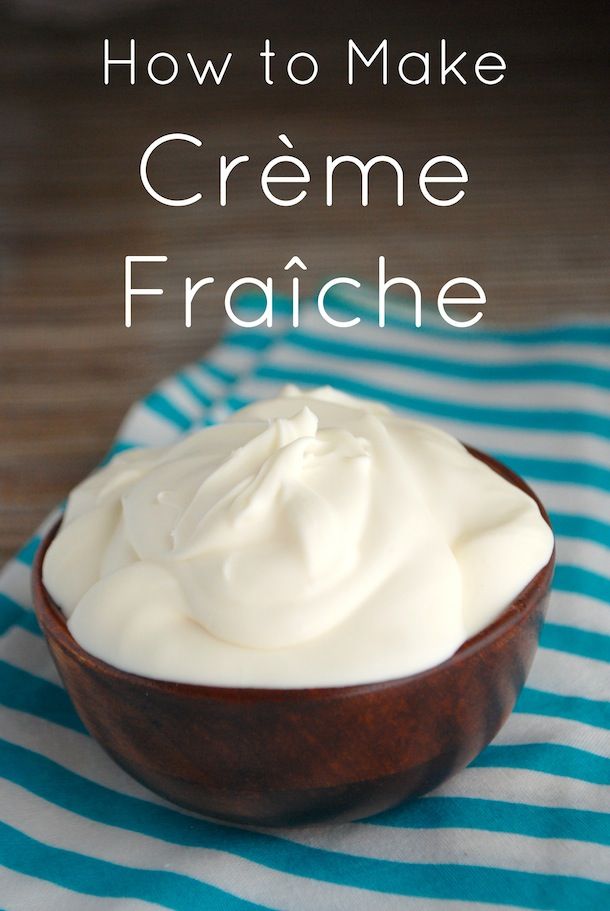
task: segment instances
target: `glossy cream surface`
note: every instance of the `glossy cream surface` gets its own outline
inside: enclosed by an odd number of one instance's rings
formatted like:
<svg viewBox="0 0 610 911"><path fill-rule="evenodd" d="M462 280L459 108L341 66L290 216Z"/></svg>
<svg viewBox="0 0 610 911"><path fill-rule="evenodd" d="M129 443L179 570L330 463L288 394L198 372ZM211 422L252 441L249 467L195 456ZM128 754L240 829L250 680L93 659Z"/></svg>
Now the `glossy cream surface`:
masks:
<svg viewBox="0 0 610 911"><path fill-rule="evenodd" d="M67 617L70 631L86 650L118 668L153 678L212 685L291 688L345 685L389 679L428 669L452 655L465 640L493 621L550 558L554 539L535 502L470 454L458 441L429 425L399 417L381 405L353 398L326 387L308 392L287 386L277 398L249 405L221 424L196 431L169 447L124 451L78 486L69 497L63 523L44 560L44 585Z"/></svg>

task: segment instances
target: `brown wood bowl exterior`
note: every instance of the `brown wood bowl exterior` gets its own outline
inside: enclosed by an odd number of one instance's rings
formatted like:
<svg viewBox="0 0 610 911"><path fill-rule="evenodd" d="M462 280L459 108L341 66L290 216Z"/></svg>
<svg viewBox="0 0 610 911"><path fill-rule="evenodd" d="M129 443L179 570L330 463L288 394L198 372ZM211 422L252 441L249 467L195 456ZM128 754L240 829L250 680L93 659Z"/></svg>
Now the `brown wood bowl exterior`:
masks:
<svg viewBox="0 0 610 911"><path fill-rule="evenodd" d="M447 661L429 670L403 678L354 686L312 689L255 689L191 685L151 679L122 671L87 653L73 638L60 611L42 585L42 562L58 526L54 527L42 542L33 567L33 589L35 610L61 678L85 726L112 758L136 779L174 803L217 820L254 825L292 825L363 818L431 790L473 760L493 738L512 710L535 655L554 566L555 554L498 619L468 641ZM472 453L536 500L547 523L548 517L538 500L522 479L488 456L471 449Z"/></svg>

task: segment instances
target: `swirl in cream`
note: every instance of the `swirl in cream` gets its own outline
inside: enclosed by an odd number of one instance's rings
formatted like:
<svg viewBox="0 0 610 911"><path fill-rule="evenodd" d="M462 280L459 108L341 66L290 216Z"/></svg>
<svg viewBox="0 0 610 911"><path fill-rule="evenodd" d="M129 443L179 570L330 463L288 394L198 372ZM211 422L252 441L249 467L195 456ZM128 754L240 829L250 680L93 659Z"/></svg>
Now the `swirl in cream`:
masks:
<svg viewBox="0 0 610 911"><path fill-rule="evenodd" d="M119 668L154 678L214 685L285 687L344 685L392 678L420 671L446 659L469 637L491 622L550 558L554 539L535 502L474 457L457 440L429 426L393 415L387 408L324 388L307 393L288 386L278 398L245 407L225 423L194 432L170 447L122 452L70 494L63 523L44 560L43 577L48 591L65 612L71 632L85 649Z"/></svg>

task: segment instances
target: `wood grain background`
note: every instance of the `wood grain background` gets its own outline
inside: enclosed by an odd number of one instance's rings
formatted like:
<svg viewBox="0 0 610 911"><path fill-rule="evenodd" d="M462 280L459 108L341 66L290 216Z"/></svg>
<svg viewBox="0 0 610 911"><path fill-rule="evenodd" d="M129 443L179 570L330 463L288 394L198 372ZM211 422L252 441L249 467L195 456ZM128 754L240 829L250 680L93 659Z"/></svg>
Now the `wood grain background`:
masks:
<svg viewBox="0 0 610 911"><path fill-rule="evenodd" d="M105 16L90 2L79 17L67 16L60 4L15 1L0 8L0 311L0 558L9 556L43 516L99 460L129 403L179 364L201 355L221 331L223 287L243 274L280 276L285 262L297 252L309 266L304 291L313 290L321 278L343 273L373 279L377 255L386 254L389 269L416 279L429 299L449 277L466 274L478 279L488 293L487 322L542 321L559 312L607 311L607 76L604 66L603 4L396 3L266 3L229 6L219 2L139 5L132 17ZM450 85L409 88L394 77L385 88L369 73L356 88L344 85L346 37L356 37L369 52L388 36L393 64L408 50L431 50L437 59L440 36L472 55L496 49L508 60L508 75L500 87ZM391 181L375 177L370 208L361 209L357 184L346 172L331 210L324 205L322 177L325 154L394 155L405 165L405 207L393 205ZM165 186L176 194L202 190L209 202L186 209L163 208L144 193L138 179L138 159L149 142L168 131L189 131L205 140L203 153L175 152L163 165ZM294 209L275 209L262 195L256 181L264 164L281 151L276 134L286 132L313 175L308 200ZM199 87L186 71L169 87L151 85L144 76L147 58L159 51L217 58L232 50L231 75L221 87ZM425 161L437 154L453 154L465 163L471 180L464 201L448 210L432 207L419 196L416 177ZM122 325L124 255L161 253L170 257L166 267L151 267L146 280L166 287L165 297L138 299L131 331ZM298 88L280 77L273 87L262 84L258 54L266 36L273 40L279 68L296 50L310 50L319 58L320 76L315 84ZM105 88L101 76L101 40L107 36L120 53L131 35L138 39L139 76L133 88L121 77ZM249 154L252 162L236 174L228 207L218 207L214 165L220 155ZM183 328L181 294L184 277L216 276L215 289L195 306L192 329Z"/></svg>

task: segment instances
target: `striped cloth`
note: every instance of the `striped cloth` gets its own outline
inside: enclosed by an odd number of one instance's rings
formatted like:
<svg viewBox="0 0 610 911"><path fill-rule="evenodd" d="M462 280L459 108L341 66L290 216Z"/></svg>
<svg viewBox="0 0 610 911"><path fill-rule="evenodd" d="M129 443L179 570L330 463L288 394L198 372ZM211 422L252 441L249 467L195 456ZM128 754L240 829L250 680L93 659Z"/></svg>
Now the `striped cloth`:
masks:
<svg viewBox="0 0 610 911"><path fill-rule="evenodd" d="M185 911L268 908L286 911L354 911L485 908L610 909L610 710L610 477L610 323L562 324L543 329L499 332L480 327L461 331L435 323L424 313L424 328L415 330L405 314L392 315L380 330L365 298L335 296L328 310L339 318L362 317L358 327L340 331L323 322L314 306L303 307L301 326L293 330L286 304L278 301L275 329L232 329L206 359L185 368L132 408L122 426L116 447L169 442L192 427L214 422L254 398L272 395L286 380L308 385L329 383L352 393L382 400L406 414L431 420L468 443L492 453L527 478L549 508L558 538L558 564L550 610L535 664L515 711L493 743L468 768L428 796L361 822L290 830L241 830L204 821L161 800L123 773L87 735L60 684L31 610L28 573L41 533L29 542L0 575L0 907L6 911L96 911L161 907ZM260 305L246 298L239 309L242 316L260 311Z"/></svg>

